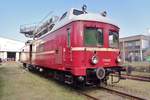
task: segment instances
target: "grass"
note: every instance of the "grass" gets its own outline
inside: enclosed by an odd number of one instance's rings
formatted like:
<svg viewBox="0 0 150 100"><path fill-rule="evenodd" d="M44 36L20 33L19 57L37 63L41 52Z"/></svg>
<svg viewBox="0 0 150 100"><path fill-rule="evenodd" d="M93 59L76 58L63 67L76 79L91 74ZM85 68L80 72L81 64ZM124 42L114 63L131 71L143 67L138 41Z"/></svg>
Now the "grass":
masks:
<svg viewBox="0 0 150 100"><path fill-rule="evenodd" d="M130 65L132 68L132 70L142 72L146 72L150 73L150 62L126 62L121 65L129 67Z"/></svg>
<svg viewBox="0 0 150 100"><path fill-rule="evenodd" d="M150 63L148 62L126 62L122 65L126 66L139 67L150 67Z"/></svg>
<svg viewBox="0 0 150 100"><path fill-rule="evenodd" d="M21 68L18 64L12 62L10 63L6 63L2 65L0 65L0 100L83 100L87 99L85 97L80 95L72 89L67 86L62 85L55 81L44 78L34 74L26 71Z"/></svg>

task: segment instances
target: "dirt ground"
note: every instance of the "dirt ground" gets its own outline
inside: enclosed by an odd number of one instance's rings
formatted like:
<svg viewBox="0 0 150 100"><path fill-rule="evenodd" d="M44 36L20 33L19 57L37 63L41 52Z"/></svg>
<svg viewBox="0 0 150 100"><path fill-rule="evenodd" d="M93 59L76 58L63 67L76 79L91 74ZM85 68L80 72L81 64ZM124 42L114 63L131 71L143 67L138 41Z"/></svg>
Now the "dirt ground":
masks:
<svg viewBox="0 0 150 100"><path fill-rule="evenodd" d="M25 69L22 69L21 65L17 63L17 64L13 62L8 62L10 63L7 63L0 65L0 100L86 100L87 98L78 94L79 93L72 91L74 90L66 86L58 84L58 82L41 77L37 75L24 70Z"/></svg>

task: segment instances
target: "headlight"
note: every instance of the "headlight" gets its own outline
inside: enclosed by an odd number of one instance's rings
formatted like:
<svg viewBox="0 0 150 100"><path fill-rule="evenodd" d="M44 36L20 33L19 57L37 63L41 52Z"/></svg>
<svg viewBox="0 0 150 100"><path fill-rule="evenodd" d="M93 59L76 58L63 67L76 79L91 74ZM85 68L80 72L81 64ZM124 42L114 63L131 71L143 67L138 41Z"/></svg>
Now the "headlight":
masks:
<svg viewBox="0 0 150 100"><path fill-rule="evenodd" d="M117 62L120 63L121 61L121 59L118 55L117 60Z"/></svg>
<svg viewBox="0 0 150 100"><path fill-rule="evenodd" d="M92 64L97 64L98 62L98 57L94 56L93 56L91 60Z"/></svg>

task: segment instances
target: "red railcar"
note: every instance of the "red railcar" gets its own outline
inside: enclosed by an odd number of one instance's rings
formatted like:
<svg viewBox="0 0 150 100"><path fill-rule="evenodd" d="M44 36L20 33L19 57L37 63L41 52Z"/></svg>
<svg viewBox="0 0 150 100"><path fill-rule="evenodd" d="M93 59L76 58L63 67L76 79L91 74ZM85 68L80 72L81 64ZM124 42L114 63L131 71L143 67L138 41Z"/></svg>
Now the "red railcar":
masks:
<svg viewBox="0 0 150 100"><path fill-rule="evenodd" d="M31 70L38 70L53 76L57 79L65 82L69 84L83 85L88 84L99 84L99 82L107 82L107 76L111 73L117 72L120 73L124 69L119 65L121 60L120 58L119 43L119 27L110 20L105 16L98 14L89 13L75 9L71 9L70 11L64 13L60 19L56 22L52 24L49 24L51 30L36 32L34 36L34 40L26 45L21 54L21 62L27 67ZM42 26L41 30L44 28ZM50 22L52 23L52 19Z"/></svg>

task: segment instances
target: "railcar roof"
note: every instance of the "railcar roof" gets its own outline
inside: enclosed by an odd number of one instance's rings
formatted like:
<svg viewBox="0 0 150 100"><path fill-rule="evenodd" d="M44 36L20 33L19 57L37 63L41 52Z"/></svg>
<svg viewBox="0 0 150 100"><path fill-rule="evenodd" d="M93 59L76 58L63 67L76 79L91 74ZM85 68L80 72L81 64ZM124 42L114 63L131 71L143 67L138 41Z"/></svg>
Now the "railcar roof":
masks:
<svg viewBox="0 0 150 100"><path fill-rule="evenodd" d="M102 22L110 24L117 26L118 26L118 25L108 18L101 15L102 14L91 13L87 12L89 13L84 13L83 11L73 8L69 11L64 13L57 22L53 29L54 30L63 26L73 21L81 20L88 21L93 21ZM75 12L77 13L74 13Z"/></svg>
<svg viewBox="0 0 150 100"><path fill-rule="evenodd" d="M64 26L65 25L74 21L82 20L85 21L93 21L106 23L114 25L118 27L118 25L108 18L101 15L102 14L91 13L87 12L89 13L84 13L83 11L73 8L69 11L64 13L58 20L55 24L51 31L47 33L49 33L52 32ZM44 36L47 34L42 35Z"/></svg>

